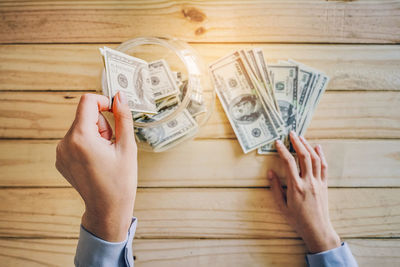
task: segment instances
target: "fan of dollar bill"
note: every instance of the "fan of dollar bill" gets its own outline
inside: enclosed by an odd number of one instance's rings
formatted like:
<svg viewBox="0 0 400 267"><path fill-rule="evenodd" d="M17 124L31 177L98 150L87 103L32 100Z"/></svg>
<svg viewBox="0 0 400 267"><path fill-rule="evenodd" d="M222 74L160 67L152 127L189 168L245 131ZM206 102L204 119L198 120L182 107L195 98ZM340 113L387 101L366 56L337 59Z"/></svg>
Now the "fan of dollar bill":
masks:
<svg viewBox="0 0 400 267"><path fill-rule="evenodd" d="M258 154L265 154L276 153L275 140L279 139L293 152L289 138L290 131L294 131L299 135L304 135L320 99L326 88L330 78L324 73L293 60L281 61L276 64L267 64L263 52L259 47L249 50L240 50L218 60L210 65L210 72L215 85L215 89L225 112L245 154L258 148Z"/></svg>
<svg viewBox="0 0 400 267"><path fill-rule="evenodd" d="M128 100L128 104L133 116L134 124L139 123L143 124L150 122L160 121L168 116L175 111L182 102L186 95L188 90L189 82L191 82L191 95L187 95L190 99L178 115L166 121L155 126L145 127L139 127L135 126L135 135L138 142L145 143L154 151L163 151L194 135L198 129L198 125L196 118L201 114L207 111L206 104L202 101L201 92L201 86L196 77L192 76L190 80L184 77L184 73L172 71L167 62L163 59L157 60L149 63L143 60L110 48L106 47L100 49L105 67L106 86L103 85L103 94L109 97L109 106L111 109L113 98L118 91L122 91L126 96Z"/></svg>

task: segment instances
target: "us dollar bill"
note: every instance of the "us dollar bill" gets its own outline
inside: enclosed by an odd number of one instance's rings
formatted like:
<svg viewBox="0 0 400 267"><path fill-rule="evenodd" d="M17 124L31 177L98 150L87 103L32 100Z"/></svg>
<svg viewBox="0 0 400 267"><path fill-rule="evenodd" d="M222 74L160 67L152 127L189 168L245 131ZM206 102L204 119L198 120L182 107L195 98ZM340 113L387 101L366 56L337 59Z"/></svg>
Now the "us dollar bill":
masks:
<svg viewBox="0 0 400 267"><path fill-rule="evenodd" d="M292 64L296 64L301 69L311 74L310 82L302 89L299 101L298 121L297 132L300 135L304 135L322 95L325 91L329 82L329 78L326 74L308 66L299 62L289 59L288 62Z"/></svg>
<svg viewBox="0 0 400 267"><path fill-rule="evenodd" d="M263 68L261 63L260 65L259 59L256 55L256 51L254 50L248 50L246 54L241 51L241 55L245 57L248 55L247 60L246 60L249 64L254 74L254 77L251 77L254 79L260 95L260 99L263 103L273 122L276 129L281 135L285 130L284 124L279 111L279 108L275 105L276 101L275 96L271 93L272 89L268 83L263 77Z"/></svg>
<svg viewBox="0 0 400 267"><path fill-rule="evenodd" d="M150 87L150 80L147 62L112 49L105 47L100 49L100 51L103 56L107 81L107 88L109 100L109 108L112 109L112 102L115 95L118 91L122 91L128 99L128 105L131 111L149 113L153 114L157 113L154 96Z"/></svg>
<svg viewBox="0 0 400 267"><path fill-rule="evenodd" d="M166 108L176 105L180 103L180 100L178 96L174 95L167 98L161 99L163 100L156 103L156 104L158 112L159 112Z"/></svg>
<svg viewBox="0 0 400 267"><path fill-rule="evenodd" d="M247 153L261 146L279 138L278 134L269 115L263 107L256 89L255 85L252 80L239 53L235 53L224 58L210 65L210 72L215 85L215 88L218 96L241 146L244 152Z"/></svg>
<svg viewBox="0 0 400 267"><path fill-rule="evenodd" d="M270 76L270 72L268 69L267 62L264 56L263 52L261 48L257 48L253 49L254 56L256 61L260 67L261 76L266 86L268 92L270 96L273 100L276 110L279 110L278 104L273 87L272 80Z"/></svg>
<svg viewBox="0 0 400 267"><path fill-rule="evenodd" d="M179 89L183 84L183 82L184 80L181 72L176 71L172 71L172 74L175 81Z"/></svg>
<svg viewBox="0 0 400 267"><path fill-rule="evenodd" d="M288 131L296 130L297 104L297 81L298 67L293 65L269 65L268 68L270 71L272 78L275 95L282 118Z"/></svg>
<svg viewBox="0 0 400 267"><path fill-rule="evenodd" d="M283 60L279 60L278 62L279 64L290 65L296 65L298 68L298 77L297 110L297 124L299 125L300 121L302 117L301 114L301 110L304 106L305 98L306 100L306 95L312 91L313 89L314 81L317 76L314 70L304 65L289 59L288 61Z"/></svg>
<svg viewBox="0 0 400 267"><path fill-rule="evenodd" d="M314 73L299 66L299 70L298 75L299 73L298 86L298 94L297 115L298 118L297 123L297 127L298 125L299 127L302 116L300 109L305 106L304 105L305 96L307 92L307 91L311 90L312 83L315 78L315 77Z"/></svg>
<svg viewBox="0 0 400 267"><path fill-rule="evenodd" d="M322 95L325 91L328 83L329 82L329 78L326 74L322 73L320 73L320 78L316 86L316 89L310 98L308 105L306 108L306 112L304 114L298 130L299 135L304 135L306 130L308 127L311 121L311 119L314 113L316 108L318 105Z"/></svg>
<svg viewBox="0 0 400 267"><path fill-rule="evenodd" d="M297 88L298 82L297 78L298 72L298 67L294 65L281 64L279 65L268 65L268 68L271 74L275 96L277 100L279 109L283 120L285 124L286 132L280 136L281 141L291 150L289 139L288 135L290 131L296 131L297 122ZM261 147L258 151L259 154L263 154L276 153L277 151L274 143L270 143L266 145Z"/></svg>
<svg viewBox="0 0 400 267"><path fill-rule="evenodd" d="M153 127L148 127L144 128L136 127L135 129L136 133L136 137L139 142L146 142L152 147L156 150L161 148L174 142L186 135L190 134L198 130L198 125L187 110L188 109L184 109L177 116L167 122L161 124ZM177 106L175 106L165 110L162 112L147 119L142 119L138 122L147 122L158 121L166 117L176 110Z"/></svg>
<svg viewBox="0 0 400 267"><path fill-rule="evenodd" d="M319 73L318 71L307 66L303 64L290 59L287 62L290 64L296 64L299 68L299 77L301 77L299 81L298 107L298 118L297 123L299 128L304 117L305 117L305 113L308 101L310 95L312 95L315 89L319 79Z"/></svg>
<svg viewBox="0 0 400 267"><path fill-rule="evenodd" d="M203 113L207 112L207 108L204 102L200 103L192 98L191 97L187 106L187 109L192 116L193 117L195 117ZM187 92L188 82L187 80L183 80L180 89L180 97L183 99L185 96Z"/></svg>
<svg viewBox="0 0 400 267"><path fill-rule="evenodd" d="M172 95L177 95L179 92L179 88L173 74L170 69L168 64L165 60L161 59L156 61L151 62L148 64L151 82L151 87L153 91L154 97L156 101L168 97Z"/></svg>

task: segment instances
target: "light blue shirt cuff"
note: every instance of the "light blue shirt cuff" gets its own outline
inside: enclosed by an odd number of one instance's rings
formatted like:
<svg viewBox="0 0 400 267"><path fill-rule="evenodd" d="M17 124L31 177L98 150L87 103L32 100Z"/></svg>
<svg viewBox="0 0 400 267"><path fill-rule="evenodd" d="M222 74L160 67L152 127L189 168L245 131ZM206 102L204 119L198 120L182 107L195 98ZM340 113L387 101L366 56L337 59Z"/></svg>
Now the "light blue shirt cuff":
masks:
<svg viewBox="0 0 400 267"><path fill-rule="evenodd" d="M309 254L306 256L306 260L309 267L359 267L355 259L352 254L350 249L347 243L344 241L340 247L329 250L314 254Z"/></svg>
<svg viewBox="0 0 400 267"><path fill-rule="evenodd" d="M131 225L128 231L127 238L121 242L109 242L97 237L88 231L81 225L79 239L74 262L77 267L104 267L108 266L129 267L133 267L134 265L132 248L132 244L136 229L137 223L137 219L133 217Z"/></svg>

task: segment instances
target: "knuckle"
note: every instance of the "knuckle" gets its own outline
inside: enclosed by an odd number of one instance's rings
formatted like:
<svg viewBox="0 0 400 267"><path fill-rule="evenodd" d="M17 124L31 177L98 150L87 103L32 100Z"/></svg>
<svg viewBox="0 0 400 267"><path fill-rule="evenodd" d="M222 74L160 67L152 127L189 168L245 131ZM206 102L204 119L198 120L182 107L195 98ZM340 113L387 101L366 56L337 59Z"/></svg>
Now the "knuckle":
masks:
<svg viewBox="0 0 400 267"><path fill-rule="evenodd" d="M59 141L56 147L56 155L59 156L61 152L62 148L62 142L63 142L61 139L60 143Z"/></svg>
<svg viewBox="0 0 400 267"><path fill-rule="evenodd" d="M302 195L304 194L304 186L297 182L298 183L294 183L294 190Z"/></svg>
<svg viewBox="0 0 400 267"><path fill-rule="evenodd" d="M312 163L315 165L317 164L320 165L321 163L321 162L320 158L313 154L311 156Z"/></svg>
<svg viewBox="0 0 400 267"><path fill-rule="evenodd" d="M282 155L281 158L284 162L288 163L290 161L290 157L289 157L286 155Z"/></svg>
<svg viewBox="0 0 400 267"><path fill-rule="evenodd" d="M80 151L84 149L85 146L83 145L85 144L84 140L83 135L80 130L77 130L72 133L71 134L69 138L69 145L70 145L72 149Z"/></svg>
<svg viewBox="0 0 400 267"><path fill-rule="evenodd" d="M56 159L55 164L56 169L59 171L61 171L61 164L59 159Z"/></svg>
<svg viewBox="0 0 400 267"><path fill-rule="evenodd" d="M304 160L310 160L310 155L309 153L305 151L301 151L299 154L299 157Z"/></svg>
<svg viewBox="0 0 400 267"><path fill-rule="evenodd" d="M309 190L313 196L319 195L318 194L319 192L318 187L316 183L316 182L313 181L311 182L309 188L310 186Z"/></svg>
<svg viewBox="0 0 400 267"><path fill-rule="evenodd" d="M56 149L56 160L60 160L61 159L62 151L63 144L63 140L62 140L57 144Z"/></svg>
<svg viewBox="0 0 400 267"><path fill-rule="evenodd" d="M294 159L289 157L290 158L285 159L285 162L288 168L291 168L296 165L296 164Z"/></svg>
<svg viewBox="0 0 400 267"><path fill-rule="evenodd" d="M123 120L127 122L133 121L132 120L132 116L130 112L118 112L116 115L116 116L119 120Z"/></svg>
<svg viewBox="0 0 400 267"><path fill-rule="evenodd" d="M321 164L322 168L327 169L328 167L328 163L326 161L322 161Z"/></svg>
<svg viewBox="0 0 400 267"><path fill-rule="evenodd" d="M64 141L61 141L57 144L56 149L56 157L55 166L58 171L62 170L61 169L62 161L62 142Z"/></svg>
<svg viewBox="0 0 400 267"><path fill-rule="evenodd" d="M292 167L297 168L296 160L292 157L290 159L289 157L288 163L289 167Z"/></svg>
<svg viewBox="0 0 400 267"><path fill-rule="evenodd" d="M283 162L284 160L285 162L290 164L294 162L294 158L290 153L286 153L282 155Z"/></svg>
<svg viewBox="0 0 400 267"><path fill-rule="evenodd" d="M80 99L81 102L85 102L89 101L93 99L93 94L85 93L87 94L83 94Z"/></svg>

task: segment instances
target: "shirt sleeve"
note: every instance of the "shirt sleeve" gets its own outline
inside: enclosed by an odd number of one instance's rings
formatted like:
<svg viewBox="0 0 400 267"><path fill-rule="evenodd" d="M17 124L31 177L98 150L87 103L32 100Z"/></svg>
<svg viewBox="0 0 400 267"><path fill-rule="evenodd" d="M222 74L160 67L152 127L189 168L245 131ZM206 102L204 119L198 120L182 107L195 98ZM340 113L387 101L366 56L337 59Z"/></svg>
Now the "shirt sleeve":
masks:
<svg viewBox="0 0 400 267"><path fill-rule="evenodd" d="M340 247L329 250L314 254L308 254L306 257L307 265L310 267L359 267L347 243L343 242Z"/></svg>
<svg viewBox="0 0 400 267"><path fill-rule="evenodd" d="M129 267L133 267L134 265L132 248L132 244L136 229L137 219L133 217L131 225L128 231L127 238L121 242L109 242L99 238L88 231L81 225L79 239L74 262L76 267L104 267L108 266Z"/></svg>

